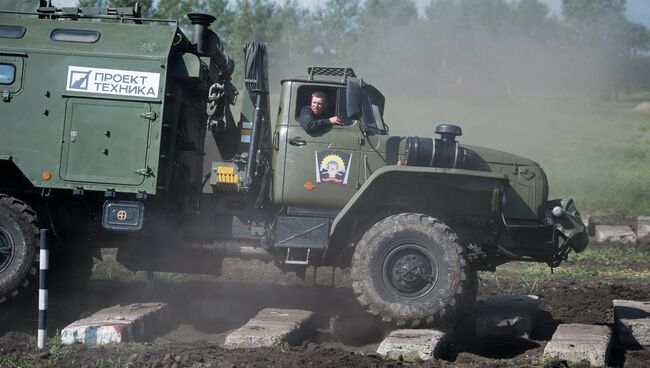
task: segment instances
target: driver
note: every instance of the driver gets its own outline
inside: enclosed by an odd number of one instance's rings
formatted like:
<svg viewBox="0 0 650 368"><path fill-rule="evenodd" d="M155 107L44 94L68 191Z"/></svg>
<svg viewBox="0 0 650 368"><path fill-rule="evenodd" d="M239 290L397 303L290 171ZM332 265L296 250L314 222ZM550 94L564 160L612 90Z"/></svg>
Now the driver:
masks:
<svg viewBox="0 0 650 368"><path fill-rule="evenodd" d="M322 115L328 104L327 95L321 91L317 91L312 94L311 102L310 105L302 107L298 120L303 128L307 133L314 133L321 132L328 129L332 126L341 124L341 120L336 116L325 118Z"/></svg>

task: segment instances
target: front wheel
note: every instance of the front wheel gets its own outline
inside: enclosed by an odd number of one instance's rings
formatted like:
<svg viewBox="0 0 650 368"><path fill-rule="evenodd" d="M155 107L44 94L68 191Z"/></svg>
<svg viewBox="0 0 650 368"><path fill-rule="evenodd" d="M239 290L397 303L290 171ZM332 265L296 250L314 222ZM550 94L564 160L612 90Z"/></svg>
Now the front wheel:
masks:
<svg viewBox="0 0 650 368"><path fill-rule="evenodd" d="M407 326L415 327L439 322L446 318L450 321L462 300L468 285L468 275L469 271L464 250L458 238L449 227L437 219L426 215L407 213L390 216L380 221L367 231L357 245L352 260L352 272L353 288L358 300L367 311L398 327Z"/></svg>

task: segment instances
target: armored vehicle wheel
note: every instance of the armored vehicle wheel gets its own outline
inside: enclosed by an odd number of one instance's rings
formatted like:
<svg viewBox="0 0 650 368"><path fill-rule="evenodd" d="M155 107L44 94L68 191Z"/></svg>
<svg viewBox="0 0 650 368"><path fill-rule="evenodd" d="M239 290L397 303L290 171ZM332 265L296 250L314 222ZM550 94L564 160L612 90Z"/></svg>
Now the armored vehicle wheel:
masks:
<svg viewBox="0 0 650 368"><path fill-rule="evenodd" d="M415 327L434 323L446 318L451 318L462 301L469 271L464 250L458 238L449 227L435 218L419 214L406 213L391 216L380 221L367 231L359 242L353 256L351 277L353 281L353 288L358 300L365 309L384 321L399 327L406 326Z"/></svg>
<svg viewBox="0 0 650 368"><path fill-rule="evenodd" d="M28 205L12 197L0 193L0 304L8 299L16 296L20 290L30 285L31 280L36 274L36 261L35 256L38 243L37 237L38 231L36 224L36 214Z"/></svg>

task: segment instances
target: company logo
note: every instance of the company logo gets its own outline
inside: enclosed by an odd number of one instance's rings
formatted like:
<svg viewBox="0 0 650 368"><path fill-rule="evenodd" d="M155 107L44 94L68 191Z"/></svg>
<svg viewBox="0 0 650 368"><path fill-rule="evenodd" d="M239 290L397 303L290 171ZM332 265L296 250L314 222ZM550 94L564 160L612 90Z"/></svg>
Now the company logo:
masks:
<svg viewBox="0 0 650 368"><path fill-rule="evenodd" d="M90 72L72 71L70 76L69 81L68 89L87 90L88 88L88 83Z"/></svg>
<svg viewBox="0 0 650 368"><path fill-rule="evenodd" d="M66 86L68 91L118 95L138 97L158 98L160 74L154 73L124 70L69 66Z"/></svg>

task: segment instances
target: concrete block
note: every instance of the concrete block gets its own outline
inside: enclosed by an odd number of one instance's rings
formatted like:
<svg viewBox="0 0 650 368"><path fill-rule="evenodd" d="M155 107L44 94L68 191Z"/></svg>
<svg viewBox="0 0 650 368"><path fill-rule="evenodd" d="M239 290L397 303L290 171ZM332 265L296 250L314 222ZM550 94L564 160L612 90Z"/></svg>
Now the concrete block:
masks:
<svg viewBox="0 0 650 368"><path fill-rule="evenodd" d="M441 331L429 329L403 329L392 331L381 343L376 352L383 357L389 359L397 360L401 359L407 362L435 359L442 357L445 353L447 349L447 334Z"/></svg>
<svg viewBox="0 0 650 368"><path fill-rule="evenodd" d="M103 309L88 317L74 322L63 329L61 333L61 339L64 344L82 343L92 345L96 344L119 343L130 341L141 341L152 337L157 333L165 329L169 320L168 309L166 303L143 303L123 306L119 305Z"/></svg>
<svg viewBox="0 0 650 368"><path fill-rule="evenodd" d="M629 243L636 243L637 238L636 235L629 226L615 225L596 225L596 240L601 243L606 242L615 242L628 244Z"/></svg>
<svg viewBox="0 0 650 368"><path fill-rule="evenodd" d="M635 111L641 112L643 113L650 114L650 101L644 101L640 103L635 107Z"/></svg>
<svg viewBox="0 0 650 368"><path fill-rule="evenodd" d="M625 300L613 300L614 311L615 327L619 342L625 346L637 346L650 347L650 302L633 301Z"/></svg>
<svg viewBox="0 0 650 368"><path fill-rule="evenodd" d="M645 240L650 239L650 216L639 216L637 219L637 239L640 240Z"/></svg>
<svg viewBox="0 0 650 368"><path fill-rule="evenodd" d="M494 336L505 337L529 337L532 332L532 328L535 322L538 310L539 297L534 295L523 295L519 296L509 295L497 295L490 297L483 302L479 304L477 311L476 326L476 335L479 337Z"/></svg>
<svg viewBox="0 0 650 368"><path fill-rule="evenodd" d="M607 365L610 353L611 330L608 326L596 325L572 324L563 324L559 325L551 340L546 346L544 350L544 357L563 360L569 362L576 363L586 360L593 366L598 367Z"/></svg>
<svg viewBox="0 0 650 368"><path fill-rule="evenodd" d="M271 347L280 345L285 343L292 344L296 343L301 336L307 333L308 326L314 316L314 312L302 310L292 310L267 308L259 312L254 318L249 320L246 324L226 337L224 346L229 349L245 348Z"/></svg>

